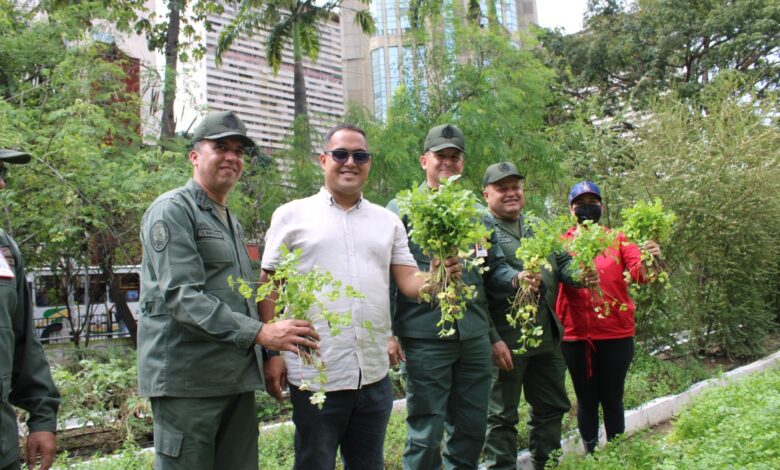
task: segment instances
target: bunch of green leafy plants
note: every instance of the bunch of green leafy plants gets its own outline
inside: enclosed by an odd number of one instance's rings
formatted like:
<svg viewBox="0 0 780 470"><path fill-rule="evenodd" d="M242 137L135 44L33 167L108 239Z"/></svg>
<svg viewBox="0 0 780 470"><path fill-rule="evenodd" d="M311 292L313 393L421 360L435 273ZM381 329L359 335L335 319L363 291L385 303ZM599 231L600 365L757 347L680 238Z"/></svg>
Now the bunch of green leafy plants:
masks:
<svg viewBox="0 0 780 470"><path fill-rule="evenodd" d="M137 369L135 361L135 355L131 350L122 353L114 352L106 355L84 354L85 358L74 364L52 367L52 376L62 396L58 417L59 425L63 426L66 421L74 420L81 426L91 425L100 428L115 430L124 436L125 441L133 441L150 433L152 429L150 404L148 400L137 395Z"/></svg>
<svg viewBox="0 0 780 470"><path fill-rule="evenodd" d="M480 269L482 258L470 256L476 244L488 249L490 232L482 223L483 213L476 204L476 197L473 192L459 186L457 182L460 176L456 175L442 181L438 189L425 188L420 190L416 189L402 191L398 196L398 203L400 214L408 219L411 230L409 234L411 240L419 246L424 254L441 262L430 274L420 292L420 299L432 303L438 302L442 315L436 326L441 328L439 335L445 337L455 334L454 323L462 318L468 301L474 297L475 287L466 285L460 278L449 278L442 260L456 255L463 259L466 269Z"/></svg>
<svg viewBox="0 0 780 470"><path fill-rule="evenodd" d="M554 253L564 250L562 236L571 223L571 218L566 216L560 216L550 221L529 217L528 225L533 236L523 239L515 254L517 259L523 263L523 270L529 272L533 275L541 274L542 269L550 269L549 257ZM510 325L520 330L517 349L512 350L516 354L523 354L530 348L539 347L543 330L537 322L539 295L537 290L532 289L530 285L521 282L506 317Z"/></svg>
<svg viewBox="0 0 780 470"><path fill-rule="evenodd" d="M670 434L647 432L632 436L624 436L609 443L605 447L586 457L568 454L560 461L556 468L577 470L586 469L598 470L607 469L685 469L738 468L763 469L780 468L780 429L777 418L777 412L780 407L780 370L775 369L738 380L724 386L709 389L699 396L671 423L672 429Z"/></svg>
<svg viewBox="0 0 780 470"><path fill-rule="evenodd" d="M342 327L351 325L352 319L349 312L341 313L330 311L326 306L326 302L333 302L343 296L349 298L360 299L365 297L352 287L336 280L330 272L323 272L316 267L306 272L300 272L298 268L302 252L299 248L291 251L283 244L280 248L281 254L281 261L269 278L269 282L262 284L255 288L244 279L229 277L228 282L231 288L236 288L246 298L258 302L267 298L275 298L275 319L286 319L305 320L313 323L321 318L327 322L332 336L340 334ZM301 363L313 366L318 372L317 381L320 385L319 390L313 391L310 402L321 408L324 402L327 382L326 367L317 351L307 348L299 347L298 356ZM302 378L300 390L311 390L311 384ZM362 325L370 330L370 322Z"/></svg>
<svg viewBox="0 0 780 470"><path fill-rule="evenodd" d="M564 248L572 255L572 279L580 282L584 281L588 274L596 271L595 258L601 255L608 255L607 249L616 247L617 232L609 230L603 226L588 220L578 225L572 237L563 239ZM589 288L594 309L599 317L608 316L611 312L611 305L614 300L604 293L597 283ZM627 310L627 305L622 304L618 307L622 311ZM615 259L616 264L619 259Z"/></svg>
<svg viewBox="0 0 780 470"><path fill-rule="evenodd" d="M663 204L660 198L655 198L652 204L640 200L633 206L622 211L623 225L620 229L630 241L635 243L640 247L642 260L647 268L649 280L664 283L668 282L668 276L662 259L657 259L644 248L644 244L650 240L661 243L669 240L677 217L672 211L664 210Z"/></svg>

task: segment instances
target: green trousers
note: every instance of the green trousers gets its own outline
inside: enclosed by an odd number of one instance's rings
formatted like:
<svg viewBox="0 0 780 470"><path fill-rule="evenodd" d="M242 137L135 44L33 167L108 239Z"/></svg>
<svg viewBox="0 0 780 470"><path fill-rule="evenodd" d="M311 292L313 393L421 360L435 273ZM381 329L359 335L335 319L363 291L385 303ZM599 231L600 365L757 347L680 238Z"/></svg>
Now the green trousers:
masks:
<svg viewBox="0 0 780 470"><path fill-rule="evenodd" d="M486 467L490 469L517 469L517 426L519 422L518 408L522 390L530 407L528 422L529 430L529 449L535 469L543 469L550 452L560 448L562 416L572 408L565 389L565 364L560 347L549 347L547 352L537 353L530 356L513 356L514 368L510 371L500 371L494 367L490 396L487 431L485 449Z"/></svg>
<svg viewBox="0 0 780 470"><path fill-rule="evenodd" d="M407 437L404 455L404 470L438 470L443 466L448 469L476 469L485 436L488 397L491 377L491 348L487 335L465 340L451 340L400 338L406 357ZM447 435L443 456L441 446L445 431Z"/></svg>
<svg viewBox="0 0 780 470"><path fill-rule="evenodd" d="M0 468L0 470L20 470L21 468L21 464L19 460L16 460L16 461L4 467Z"/></svg>
<svg viewBox="0 0 780 470"><path fill-rule="evenodd" d="M202 398L156 397L151 398L154 420L155 470L220 470L224 469L251 470L258 470L258 435L259 431L254 392L247 392L242 394Z"/></svg>

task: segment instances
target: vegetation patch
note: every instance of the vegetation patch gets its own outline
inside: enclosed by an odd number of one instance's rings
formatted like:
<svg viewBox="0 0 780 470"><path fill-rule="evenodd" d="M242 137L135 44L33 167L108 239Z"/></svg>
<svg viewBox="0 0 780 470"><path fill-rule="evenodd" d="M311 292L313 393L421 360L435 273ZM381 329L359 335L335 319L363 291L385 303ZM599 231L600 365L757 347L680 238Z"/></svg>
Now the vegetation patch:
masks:
<svg viewBox="0 0 780 470"><path fill-rule="evenodd" d="M730 383L726 386L709 389L696 399L673 423L671 432L667 435L653 435L642 433L635 437L618 439L592 455L587 457L569 456L563 459L560 469L605 469L646 468L669 469L753 468L758 469L780 468L780 422L777 418L780 414L780 369L776 369Z"/></svg>

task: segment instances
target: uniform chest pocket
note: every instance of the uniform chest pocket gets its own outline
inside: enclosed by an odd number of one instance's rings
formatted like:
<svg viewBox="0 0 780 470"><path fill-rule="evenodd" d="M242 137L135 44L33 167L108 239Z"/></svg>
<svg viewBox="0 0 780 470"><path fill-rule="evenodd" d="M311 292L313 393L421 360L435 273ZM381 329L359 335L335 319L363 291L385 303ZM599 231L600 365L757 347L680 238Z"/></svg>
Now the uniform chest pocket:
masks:
<svg viewBox="0 0 780 470"><path fill-rule="evenodd" d="M17 295L15 279L5 278L0 278L0 300L5 304L9 313L8 315L0 314L0 328L11 328L11 317L15 312L17 300Z"/></svg>
<svg viewBox="0 0 780 470"><path fill-rule="evenodd" d="M204 228L198 227L196 235L196 244L201 257L204 262L231 263L233 260L232 252L233 252L232 240L224 231L211 228L210 227Z"/></svg>

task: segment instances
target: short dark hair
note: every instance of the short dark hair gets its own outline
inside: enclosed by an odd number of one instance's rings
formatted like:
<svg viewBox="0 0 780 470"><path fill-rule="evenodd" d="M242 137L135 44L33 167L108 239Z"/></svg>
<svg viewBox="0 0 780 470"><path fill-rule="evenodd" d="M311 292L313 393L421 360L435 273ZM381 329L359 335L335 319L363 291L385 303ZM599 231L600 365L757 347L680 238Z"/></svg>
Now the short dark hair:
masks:
<svg viewBox="0 0 780 470"><path fill-rule="evenodd" d="M360 134L367 140L367 136L365 131L361 128L355 125L346 123L340 123L331 128L326 134L324 140L324 145L327 146L330 141L335 133L342 130L348 130L356 132Z"/></svg>

